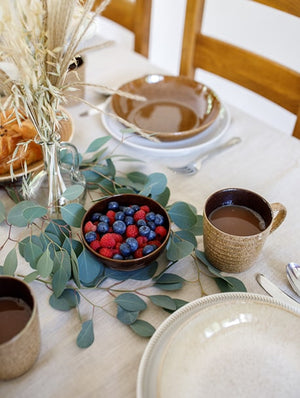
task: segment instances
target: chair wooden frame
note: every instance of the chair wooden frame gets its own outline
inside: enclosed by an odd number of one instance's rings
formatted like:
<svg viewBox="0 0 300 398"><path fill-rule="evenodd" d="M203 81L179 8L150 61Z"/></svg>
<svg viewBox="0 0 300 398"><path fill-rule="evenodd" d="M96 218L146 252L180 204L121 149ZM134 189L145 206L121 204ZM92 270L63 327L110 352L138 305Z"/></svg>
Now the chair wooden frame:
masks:
<svg viewBox="0 0 300 398"><path fill-rule="evenodd" d="M276 62L236 46L208 36L201 33L201 29L204 10L205 0L187 0L185 23L181 57L180 74L194 78L196 68L200 68L222 77L238 84L270 100L298 116L294 128L293 135L300 139L300 75L299 73ZM293 0L251 0L270 7L275 8L284 12L300 17L300 2Z"/></svg>
<svg viewBox="0 0 300 398"><path fill-rule="evenodd" d="M101 15L115 22L134 33L134 50L148 58L150 35L150 28L151 16L152 0L137 0L133 1L129 0L111 0L110 4L106 8ZM94 8L102 2L102 0L96 0L94 4Z"/></svg>

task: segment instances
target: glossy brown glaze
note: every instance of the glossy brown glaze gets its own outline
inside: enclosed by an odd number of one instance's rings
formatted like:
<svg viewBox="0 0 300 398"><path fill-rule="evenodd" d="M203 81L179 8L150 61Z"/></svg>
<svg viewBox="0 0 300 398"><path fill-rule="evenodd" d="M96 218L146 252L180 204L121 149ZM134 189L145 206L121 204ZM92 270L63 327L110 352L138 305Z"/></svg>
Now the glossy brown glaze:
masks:
<svg viewBox="0 0 300 398"><path fill-rule="evenodd" d="M211 125L216 119L219 113L221 105L215 94L206 86L193 80L184 77L155 75L149 75L124 84L120 89L126 92L144 97L145 101L132 100L118 95L112 96L112 106L115 113L122 118L143 130L143 132L153 135L161 141L172 141L185 139L198 134Z"/></svg>

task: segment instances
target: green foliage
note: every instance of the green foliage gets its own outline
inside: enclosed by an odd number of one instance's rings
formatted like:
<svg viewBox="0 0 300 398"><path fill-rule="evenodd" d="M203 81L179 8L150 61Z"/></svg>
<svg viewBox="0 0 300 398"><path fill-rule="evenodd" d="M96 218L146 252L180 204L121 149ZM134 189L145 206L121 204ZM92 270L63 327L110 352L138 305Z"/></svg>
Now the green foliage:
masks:
<svg viewBox="0 0 300 398"><path fill-rule="evenodd" d="M100 197L126 192L135 193L151 197L165 207L170 217L172 230L166 248L166 258L172 262L165 265L157 275L159 262L155 261L145 268L131 271L121 271L107 268L94 256L83 245L77 238L82 219L86 211L80 203L71 203L61 207L61 219L50 219L47 213L47 209L32 201L20 201L7 212L0 201L0 223L6 222L11 227L26 227L29 235L19 241L16 246L9 252L0 268L0 274L15 275L17 270L17 250L32 269L23 279L29 283L35 280L43 282L53 290L48 303L58 311L68 311L80 305L80 294L85 298L81 289L103 289L115 296L117 291L119 295L113 300L117 310L116 318L141 337L151 337L155 329L150 323L139 318L140 314L149 310L147 303L171 314L188 302L184 300L172 297L164 293L147 296L138 290L121 292L113 287L128 280L140 281L163 292L174 292L183 288L185 279L173 272L169 272L169 268L179 260L191 255L207 268L221 291L246 291L245 285L236 278L224 276L207 261L203 252L197 249L197 236L203 235L202 217L192 205L182 201L169 204L170 194L165 174L153 172L150 176L136 170L118 177L112 159L105 157L105 146L109 138L98 138L90 144L84 155L80 155L80 168L86 178L88 189L99 192ZM82 323L76 342L80 348L90 347L94 340L93 319ZM71 201L82 194L82 186L75 186L64 191L64 196ZM62 161L67 164L70 160L67 151L62 157ZM7 190L17 202L18 200L14 190ZM98 306L90 302L94 309ZM102 285L104 280L108 283Z"/></svg>

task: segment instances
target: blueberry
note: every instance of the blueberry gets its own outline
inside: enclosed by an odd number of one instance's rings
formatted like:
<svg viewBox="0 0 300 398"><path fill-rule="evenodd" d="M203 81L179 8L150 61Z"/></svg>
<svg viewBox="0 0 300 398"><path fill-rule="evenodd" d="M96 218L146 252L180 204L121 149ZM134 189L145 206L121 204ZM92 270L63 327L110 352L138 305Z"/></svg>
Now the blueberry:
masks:
<svg viewBox="0 0 300 398"><path fill-rule="evenodd" d="M126 229L126 225L124 221L120 220L118 220L113 223L113 231L116 233L121 235L125 233Z"/></svg>
<svg viewBox="0 0 300 398"><path fill-rule="evenodd" d="M146 214L146 220L149 221L154 221L155 219L155 214L154 212L150 212Z"/></svg>
<svg viewBox="0 0 300 398"><path fill-rule="evenodd" d="M148 225L150 229L154 231L157 226L154 221L148 221L147 224Z"/></svg>
<svg viewBox="0 0 300 398"><path fill-rule="evenodd" d="M147 238L150 232L150 228L146 225L145 226L141 226L139 229L139 234L142 236L146 236Z"/></svg>
<svg viewBox="0 0 300 398"><path fill-rule="evenodd" d="M164 217L162 215L158 214L155 215L155 219L154 221L156 225L163 225L164 221Z"/></svg>
<svg viewBox="0 0 300 398"><path fill-rule="evenodd" d="M124 257L120 254L117 253L113 255L113 259L122 260L124 260Z"/></svg>
<svg viewBox="0 0 300 398"><path fill-rule="evenodd" d="M109 218L105 215L101 215L99 219L99 221L107 223L109 223Z"/></svg>
<svg viewBox="0 0 300 398"><path fill-rule="evenodd" d="M101 213L97 212L96 212L92 214L91 217L91 221L94 222L99 220L99 219L102 215Z"/></svg>
<svg viewBox="0 0 300 398"><path fill-rule="evenodd" d="M155 250L156 248L156 246L154 245L146 245L143 249L142 253L143 253L144 256L149 254Z"/></svg>
<svg viewBox="0 0 300 398"><path fill-rule="evenodd" d="M120 245L120 250L121 254L125 257L129 256L131 253L131 249L129 245L127 245L129 244L125 242Z"/></svg>
<svg viewBox="0 0 300 398"><path fill-rule="evenodd" d="M146 221L143 219L139 219L136 223L137 227L143 226L147 225Z"/></svg>
<svg viewBox="0 0 300 398"><path fill-rule="evenodd" d="M156 231L150 230L148 237L149 242L150 240L154 240L156 237L156 233L154 232Z"/></svg>
<svg viewBox="0 0 300 398"><path fill-rule="evenodd" d="M133 215L135 212L132 207L125 207L124 210L125 215L129 216L133 216Z"/></svg>
<svg viewBox="0 0 300 398"><path fill-rule="evenodd" d="M94 231L90 231L85 234L85 240L88 242L86 243L91 243L93 241L97 239L97 235Z"/></svg>
<svg viewBox="0 0 300 398"><path fill-rule="evenodd" d="M135 213L137 211L140 209L140 206L136 204L132 205L131 207Z"/></svg>
<svg viewBox="0 0 300 398"><path fill-rule="evenodd" d="M102 234L107 233L109 230L109 224L105 222L101 221L103 222L99 222L97 226L97 231Z"/></svg>
<svg viewBox="0 0 300 398"><path fill-rule="evenodd" d="M118 202L114 201L112 201L108 203L108 210L112 210L115 211L119 209L119 205Z"/></svg>
<svg viewBox="0 0 300 398"><path fill-rule="evenodd" d="M137 250L138 248L138 243L136 239L132 237L130 237L126 239L126 243L130 246L131 252L133 252Z"/></svg>
<svg viewBox="0 0 300 398"><path fill-rule="evenodd" d="M116 212L115 216L115 220L122 220L122 222L125 218L125 213L123 211L119 211L117 212Z"/></svg>
<svg viewBox="0 0 300 398"><path fill-rule="evenodd" d="M132 216L126 216L124 220L125 223L128 227L128 225L132 225L134 224L134 220Z"/></svg>

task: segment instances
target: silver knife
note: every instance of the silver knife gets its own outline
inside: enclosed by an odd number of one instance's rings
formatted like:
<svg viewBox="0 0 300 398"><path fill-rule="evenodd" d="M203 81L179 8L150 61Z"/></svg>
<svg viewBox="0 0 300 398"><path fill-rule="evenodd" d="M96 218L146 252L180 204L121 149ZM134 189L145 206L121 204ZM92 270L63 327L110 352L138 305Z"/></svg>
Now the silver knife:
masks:
<svg viewBox="0 0 300 398"><path fill-rule="evenodd" d="M295 306L299 306L300 304L295 300L284 292L272 282L266 278L263 274L257 274L256 277L257 282L258 282L267 293L274 298L279 300L289 305Z"/></svg>

